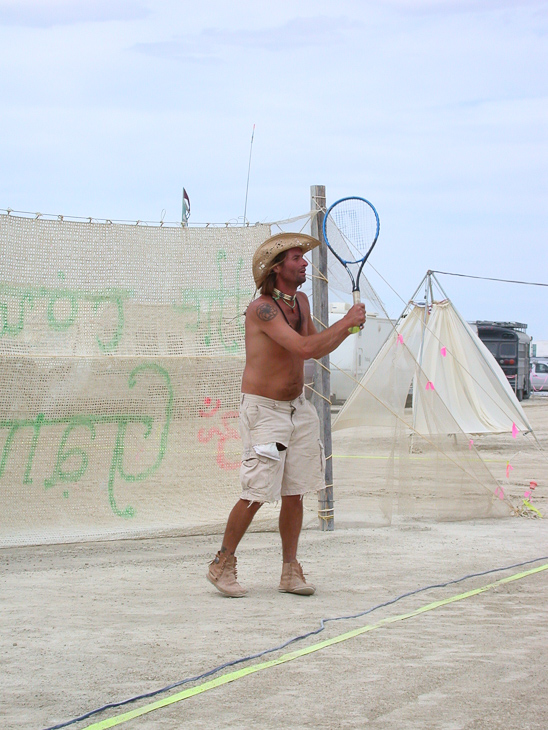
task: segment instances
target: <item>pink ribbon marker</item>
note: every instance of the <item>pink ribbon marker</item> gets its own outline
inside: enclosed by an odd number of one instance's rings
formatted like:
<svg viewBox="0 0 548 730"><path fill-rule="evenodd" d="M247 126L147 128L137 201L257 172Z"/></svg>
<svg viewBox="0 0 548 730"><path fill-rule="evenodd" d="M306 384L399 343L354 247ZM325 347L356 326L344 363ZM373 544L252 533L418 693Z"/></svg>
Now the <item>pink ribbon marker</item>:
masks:
<svg viewBox="0 0 548 730"><path fill-rule="evenodd" d="M471 450L474 442L473 443L473 439L470 439L469 442L469 450Z"/></svg>
<svg viewBox="0 0 548 730"><path fill-rule="evenodd" d="M509 462L507 462L506 473L506 478L509 478L510 471L514 470L513 469L513 468Z"/></svg>
<svg viewBox="0 0 548 730"><path fill-rule="evenodd" d="M434 386L432 382L430 381L429 380L426 384L426 390L430 390L434 391Z"/></svg>
<svg viewBox="0 0 548 730"><path fill-rule="evenodd" d="M527 491L524 493L524 497L526 498L529 498L531 495L531 491Z"/></svg>
<svg viewBox="0 0 548 730"><path fill-rule="evenodd" d="M500 486L499 485L495 491L495 496L499 496L500 499L504 499L504 492L502 487Z"/></svg>
<svg viewBox="0 0 548 730"><path fill-rule="evenodd" d="M519 432L519 431L515 423L513 423L512 426L512 437L516 439Z"/></svg>
<svg viewBox="0 0 548 730"><path fill-rule="evenodd" d="M445 357L446 357L447 353L446 347L442 347L440 351L442 356Z"/></svg>
<svg viewBox="0 0 548 730"><path fill-rule="evenodd" d="M399 333L397 337L397 341L399 344L403 344L403 336L400 334Z"/></svg>

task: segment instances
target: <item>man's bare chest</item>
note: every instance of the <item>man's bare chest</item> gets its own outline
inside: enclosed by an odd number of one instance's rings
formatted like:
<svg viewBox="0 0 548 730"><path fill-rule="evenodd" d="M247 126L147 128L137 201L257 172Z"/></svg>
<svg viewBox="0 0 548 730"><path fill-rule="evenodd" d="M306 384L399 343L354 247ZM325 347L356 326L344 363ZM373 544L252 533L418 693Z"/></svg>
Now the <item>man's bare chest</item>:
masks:
<svg viewBox="0 0 548 730"><path fill-rule="evenodd" d="M294 306L290 306L283 300L272 299L277 307L288 324L291 328L300 333L302 328L303 320L300 303L296 297Z"/></svg>

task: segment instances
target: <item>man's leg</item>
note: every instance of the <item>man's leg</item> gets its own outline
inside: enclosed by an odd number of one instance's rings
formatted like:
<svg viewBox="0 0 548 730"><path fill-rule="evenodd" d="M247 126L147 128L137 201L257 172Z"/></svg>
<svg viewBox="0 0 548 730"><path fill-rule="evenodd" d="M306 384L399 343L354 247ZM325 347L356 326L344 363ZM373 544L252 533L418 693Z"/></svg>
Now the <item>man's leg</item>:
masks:
<svg viewBox="0 0 548 730"><path fill-rule="evenodd" d="M289 563L296 560L298 542L302 526L303 516L303 508L302 497L298 495L282 496L282 503L279 518L279 529L282 543L283 563Z"/></svg>
<svg viewBox="0 0 548 730"><path fill-rule="evenodd" d="M298 543L303 521L303 504L301 495L293 495L289 496L282 496L282 504L280 512L279 526L282 543L283 563L282 574L278 591L302 595L312 595L315 591L315 586L306 583L301 566L296 559Z"/></svg>
<svg viewBox="0 0 548 730"><path fill-rule="evenodd" d="M229 516L226 527L221 549L209 566L207 578L220 592L229 597L243 597L247 592L237 581L236 558L234 552L262 503L240 499L233 508Z"/></svg>
<svg viewBox="0 0 548 730"><path fill-rule="evenodd" d="M228 519L222 543L221 553L234 554L240 541L243 537L258 510L262 504L258 502L251 502L240 498L233 508Z"/></svg>

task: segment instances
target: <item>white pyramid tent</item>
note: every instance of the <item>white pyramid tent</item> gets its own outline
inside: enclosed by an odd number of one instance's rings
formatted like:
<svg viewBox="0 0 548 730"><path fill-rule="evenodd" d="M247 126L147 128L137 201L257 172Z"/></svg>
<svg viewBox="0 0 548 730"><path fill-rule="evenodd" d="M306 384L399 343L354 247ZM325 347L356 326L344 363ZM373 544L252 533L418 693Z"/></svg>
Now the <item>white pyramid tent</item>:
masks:
<svg viewBox="0 0 548 730"><path fill-rule="evenodd" d="M333 423L335 458L344 458L353 469L351 479L337 487L338 510L350 515L356 515L366 501L370 513L377 507L378 522L390 523L393 510L403 517L449 520L508 516L520 512L519 500L528 484L540 475L540 446L522 407L493 356L459 314L430 271L426 277L426 301L416 302L412 299L391 334ZM413 390L413 408L406 407L411 386Z"/></svg>
<svg viewBox="0 0 548 730"><path fill-rule="evenodd" d="M523 432L532 430L523 409L502 370L489 350L457 312L451 302L447 300L433 305L428 318L419 355L422 369L438 392L463 432L471 434L486 433L511 433L515 428ZM420 433L426 430L427 417L425 399L417 396L414 401L415 426Z"/></svg>
<svg viewBox="0 0 548 730"><path fill-rule="evenodd" d="M532 432L531 426L505 375L487 348L460 315L448 299L420 305L414 303L409 312L404 314L358 386L345 404L333 426L333 430L372 423L368 407L372 395L384 400L397 412L402 413L411 383L413 383L413 429L422 434L452 433L455 429L441 417L432 418L431 410L432 390L436 392L459 430L467 434L493 433ZM386 374L386 383L382 385L382 373Z"/></svg>

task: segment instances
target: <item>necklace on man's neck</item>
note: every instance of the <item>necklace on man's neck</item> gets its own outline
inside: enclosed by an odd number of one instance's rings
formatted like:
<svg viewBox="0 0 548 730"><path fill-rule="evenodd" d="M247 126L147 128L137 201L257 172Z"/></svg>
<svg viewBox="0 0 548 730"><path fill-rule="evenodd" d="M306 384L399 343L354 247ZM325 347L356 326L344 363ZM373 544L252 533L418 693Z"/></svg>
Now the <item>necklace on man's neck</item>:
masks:
<svg viewBox="0 0 548 730"><path fill-rule="evenodd" d="M285 294L278 289L274 287L272 296L275 301L281 299L292 309L294 309L296 304L296 294L292 295Z"/></svg>

